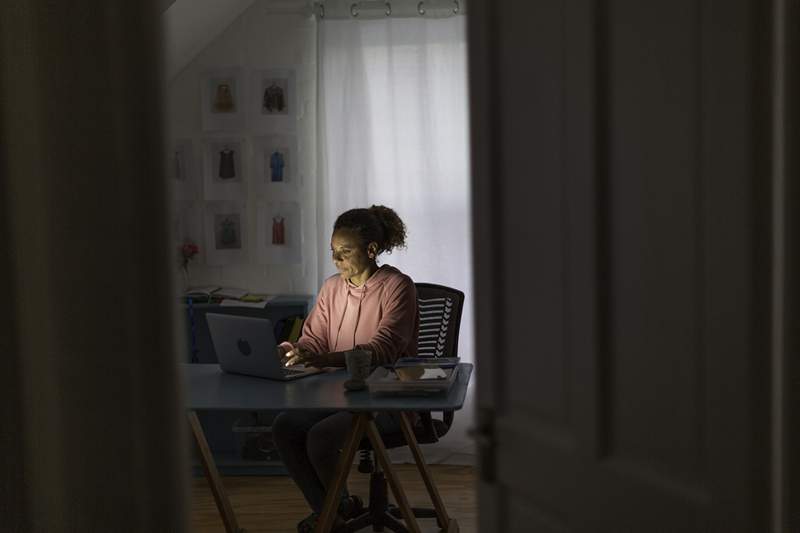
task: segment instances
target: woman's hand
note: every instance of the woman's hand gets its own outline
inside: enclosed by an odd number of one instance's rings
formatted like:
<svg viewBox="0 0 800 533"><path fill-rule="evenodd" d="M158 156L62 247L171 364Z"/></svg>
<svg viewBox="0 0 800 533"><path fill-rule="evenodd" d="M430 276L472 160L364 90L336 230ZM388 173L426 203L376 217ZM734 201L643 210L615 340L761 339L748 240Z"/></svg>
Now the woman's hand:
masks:
<svg viewBox="0 0 800 533"><path fill-rule="evenodd" d="M307 366L321 367L328 366L328 359L326 354L317 354L306 349L297 347L287 352L281 361L286 367L299 364Z"/></svg>

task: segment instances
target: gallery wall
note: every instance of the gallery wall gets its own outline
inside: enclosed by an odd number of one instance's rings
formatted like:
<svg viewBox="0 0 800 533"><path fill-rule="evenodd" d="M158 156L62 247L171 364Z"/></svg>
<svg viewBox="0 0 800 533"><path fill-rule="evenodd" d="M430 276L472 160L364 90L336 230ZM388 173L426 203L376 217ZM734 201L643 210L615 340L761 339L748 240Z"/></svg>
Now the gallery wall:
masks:
<svg viewBox="0 0 800 533"><path fill-rule="evenodd" d="M294 7L256 1L167 83L167 174L172 194L172 240L179 287L217 285L270 294L285 293L315 294L317 290L316 201L316 21L296 3ZM187 241L198 245L200 251L189 263L187 280L181 272L180 246Z"/></svg>

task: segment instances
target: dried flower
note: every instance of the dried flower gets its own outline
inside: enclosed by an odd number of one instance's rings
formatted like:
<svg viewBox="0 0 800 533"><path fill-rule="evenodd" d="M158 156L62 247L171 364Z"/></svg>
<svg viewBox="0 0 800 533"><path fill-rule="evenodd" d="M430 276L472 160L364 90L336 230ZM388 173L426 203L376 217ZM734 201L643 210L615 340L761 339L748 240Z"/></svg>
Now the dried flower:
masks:
<svg viewBox="0 0 800 533"><path fill-rule="evenodd" d="M180 248L180 251L182 259L182 267L184 272L188 273L188 266L190 261L199 253L199 249L198 245L190 241L186 241Z"/></svg>

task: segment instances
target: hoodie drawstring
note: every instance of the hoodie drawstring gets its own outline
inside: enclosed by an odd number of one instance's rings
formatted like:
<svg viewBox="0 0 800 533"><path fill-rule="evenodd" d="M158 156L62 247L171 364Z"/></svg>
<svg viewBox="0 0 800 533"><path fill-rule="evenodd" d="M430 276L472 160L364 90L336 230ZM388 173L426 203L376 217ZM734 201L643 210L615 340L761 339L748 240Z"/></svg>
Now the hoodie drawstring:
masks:
<svg viewBox="0 0 800 533"><path fill-rule="evenodd" d="M341 330L343 326L343 323L347 314L347 309L349 305L349 288L346 284L344 288L346 293L345 304L345 308L341 315L337 330L336 338L335 342L332 347L332 351L335 351L338 346Z"/></svg>
<svg viewBox="0 0 800 533"><path fill-rule="evenodd" d="M362 307L362 303L364 299L366 292L367 288L365 284L361 293L361 297L360 297L357 311L356 322L353 331L353 349L355 349L356 343L356 334L358 325L360 321L360 316Z"/></svg>
<svg viewBox="0 0 800 533"><path fill-rule="evenodd" d="M345 290L347 293L345 304L345 308L341 315L337 330L335 343L332 348L335 350L339 345L340 336L344 321L347 315L347 310L349 306L350 287L345 285ZM354 349L356 345L356 338L357 328L360 321L360 317L363 301L366 294L367 286L366 284L362 287L358 305L355 324L353 330L352 349Z"/></svg>

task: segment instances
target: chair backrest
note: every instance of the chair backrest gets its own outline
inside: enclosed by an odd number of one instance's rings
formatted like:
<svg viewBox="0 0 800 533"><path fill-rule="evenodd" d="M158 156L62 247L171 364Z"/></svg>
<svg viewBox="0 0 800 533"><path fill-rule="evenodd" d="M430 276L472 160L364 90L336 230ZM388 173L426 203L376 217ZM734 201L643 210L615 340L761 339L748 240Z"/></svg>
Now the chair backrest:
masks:
<svg viewBox="0 0 800 533"><path fill-rule="evenodd" d="M458 353L458 339L464 299L464 293L456 289L440 285L427 283L415 283L420 315L420 328L418 344L418 357L456 357ZM420 416L420 423L415 429L415 434L419 444L436 443L451 427L454 417L454 411L444 411L442 420L434 419L430 412L417 412ZM399 431L395 433L383 435L384 444L388 449L406 445L405 436ZM371 445L366 437L360 444L362 452L362 464L358 467L361 472L371 472L373 466L365 451L371 450Z"/></svg>
<svg viewBox="0 0 800 533"><path fill-rule="evenodd" d="M416 283L417 296L420 315L420 327L418 345L418 356L435 358L442 357L456 357L458 353L458 341L461 318L464 300L464 293L456 289L440 285L425 283Z"/></svg>

